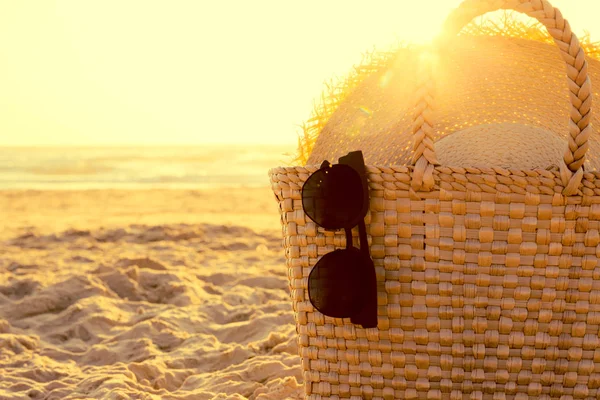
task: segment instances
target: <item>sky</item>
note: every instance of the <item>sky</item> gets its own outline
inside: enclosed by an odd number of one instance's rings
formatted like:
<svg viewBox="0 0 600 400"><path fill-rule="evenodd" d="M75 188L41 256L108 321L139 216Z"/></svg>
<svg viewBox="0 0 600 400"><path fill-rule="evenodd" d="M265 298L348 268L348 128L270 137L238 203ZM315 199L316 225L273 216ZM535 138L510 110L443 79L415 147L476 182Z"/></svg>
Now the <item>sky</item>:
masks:
<svg viewBox="0 0 600 400"><path fill-rule="evenodd" d="M0 53L2 57L0 80L0 146L81 145L144 145L224 143L291 144L296 142L300 124L308 118L327 81L346 75L368 50L387 48L399 39L423 43L433 36L450 10L459 4L460 0L373 0L369 1L341 0L218 0L46 0L37 2L24 0L0 2ZM595 40L600 40L600 0L553 0L552 4L560 9L578 34L588 29Z"/></svg>

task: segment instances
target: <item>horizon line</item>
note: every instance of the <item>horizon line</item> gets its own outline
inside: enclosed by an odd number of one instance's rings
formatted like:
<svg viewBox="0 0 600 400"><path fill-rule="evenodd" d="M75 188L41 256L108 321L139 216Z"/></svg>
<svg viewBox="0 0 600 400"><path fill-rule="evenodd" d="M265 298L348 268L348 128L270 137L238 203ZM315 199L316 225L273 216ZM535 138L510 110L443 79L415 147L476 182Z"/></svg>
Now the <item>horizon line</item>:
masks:
<svg viewBox="0 0 600 400"><path fill-rule="evenodd" d="M31 148L68 147L74 148L89 147L104 148L127 147L186 147L217 146L222 147L229 146L233 147L250 146L271 146L275 147L284 146L297 146L297 143L289 142L264 143L250 142L225 143L211 142L209 143L150 143L106 144L4 144L0 143L0 148Z"/></svg>

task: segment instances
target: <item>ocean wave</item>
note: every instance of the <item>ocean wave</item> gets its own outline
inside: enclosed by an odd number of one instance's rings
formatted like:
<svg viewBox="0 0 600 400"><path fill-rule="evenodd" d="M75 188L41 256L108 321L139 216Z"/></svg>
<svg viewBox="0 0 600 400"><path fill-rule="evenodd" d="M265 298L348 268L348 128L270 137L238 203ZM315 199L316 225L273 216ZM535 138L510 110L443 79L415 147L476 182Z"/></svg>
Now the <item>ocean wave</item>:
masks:
<svg viewBox="0 0 600 400"><path fill-rule="evenodd" d="M38 148L23 148L4 152L0 159L0 188L81 187L107 188L116 187L180 187L197 185L201 187L230 186L257 186L268 185L267 170L280 165L286 165L286 151L290 149L283 146L213 146L149 148L132 147L116 148L49 148L42 151Z"/></svg>

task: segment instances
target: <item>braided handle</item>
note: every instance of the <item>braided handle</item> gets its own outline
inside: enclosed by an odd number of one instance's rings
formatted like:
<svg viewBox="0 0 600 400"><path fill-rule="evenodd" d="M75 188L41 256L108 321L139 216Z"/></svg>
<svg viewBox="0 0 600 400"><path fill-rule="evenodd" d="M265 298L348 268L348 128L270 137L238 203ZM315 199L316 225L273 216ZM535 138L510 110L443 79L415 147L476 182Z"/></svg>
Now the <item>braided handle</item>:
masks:
<svg viewBox="0 0 600 400"><path fill-rule="evenodd" d="M591 82L588 75L585 53L567 21L558 9L553 7L547 0L465 0L458 8L451 12L445 23L441 34L435 43L434 48L441 49L460 32L460 30L474 18L489 12L501 9L511 9L535 18L545 26L559 48L563 59L566 63L571 105L570 113L568 147L564 155L564 161L561 166L561 177L565 188L562 194L569 195L577 194L583 175L583 165L588 146L588 140L592 131L591 120L592 93ZM412 163L416 166L412 184L413 190L429 190L433 185L433 166L438 164L434 148L433 131L433 82L430 62L424 59L420 66L420 88L417 93L416 111L413 120L414 149Z"/></svg>

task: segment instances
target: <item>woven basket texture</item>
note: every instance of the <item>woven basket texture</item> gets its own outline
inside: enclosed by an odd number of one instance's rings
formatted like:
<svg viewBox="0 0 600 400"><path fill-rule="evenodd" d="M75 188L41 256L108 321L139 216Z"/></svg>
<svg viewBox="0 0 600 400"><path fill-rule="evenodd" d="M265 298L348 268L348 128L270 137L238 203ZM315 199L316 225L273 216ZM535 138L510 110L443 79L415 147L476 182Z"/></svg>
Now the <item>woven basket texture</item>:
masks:
<svg viewBox="0 0 600 400"><path fill-rule="evenodd" d="M375 265L378 284L378 328L363 329L346 319L329 318L316 311L308 300L307 283L310 270L322 256L346 245L343 232L326 232L309 220L301 206L301 185L317 167L290 167L271 169L272 188L279 198L291 296L296 323L307 398L400 399L523 399L536 396L541 399L597 399L600 394L600 265L600 173L586 173L583 182L585 196L562 196L562 182L557 172L542 170L530 173L498 169L435 168L435 188L429 192L419 192L420 200L411 197L412 167L368 167L371 204L366 220L371 254ZM356 231L354 245L359 246Z"/></svg>
<svg viewBox="0 0 600 400"><path fill-rule="evenodd" d="M598 144L591 132L591 80L600 74L598 62L585 63L585 58L561 13L543 0L468 0L448 19L459 26L488 9L513 8L538 18L548 27L558 46L521 39L464 37L443 46L440 54L429 56L427 73L423 73L423 53L402 50L392 68L370 76L338 108L318 138L308 166L280 167L268 172L279 205L290 290L307 399L541 399L600 399L600 172L598 168ZM378 298L378 327L365 330L346 319L323 316L309 301L307 284L311 269L321 257L346 245L344 231L326 231L310 220L302 209L301 187L324 158L334 162L350 150L362 150L367 162L370 208L365 220L371 256L376 270ZM359 247L357 228L353 229L353 245Z"/></svg>

